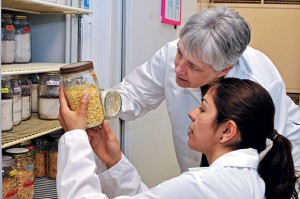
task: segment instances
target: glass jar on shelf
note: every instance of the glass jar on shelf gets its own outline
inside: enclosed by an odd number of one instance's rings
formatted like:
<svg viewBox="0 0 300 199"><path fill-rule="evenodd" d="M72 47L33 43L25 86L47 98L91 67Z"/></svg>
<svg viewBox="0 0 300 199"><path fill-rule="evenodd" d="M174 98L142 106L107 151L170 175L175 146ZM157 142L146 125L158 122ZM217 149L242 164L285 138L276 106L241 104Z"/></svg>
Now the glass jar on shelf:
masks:
<svg viewBox="0 0 300 199"><path fill-rule="evenodd" d="M21 75L19 81L21 87L22 103L22 120L26 120L30 118L31 116L31 82L29 80L29 75Z"/></svg>
<svg viewBox="0 0 300 199"><path fill-rule="evenodd" d="M56 179L57 169L58 148L58 145L60 137L63 135L63 130L59 131L57 131L49 134L49 147L47 153L47 164L48 162L47 171L47 175L49 179L54 180Z"/></svg>
<svg viewBox="0 0 300 199"><path fill-rule="evenodd" d="M119 93L115 89L110 89L100 90L97 79L94 69L93 62L89 61L85 61L67 65L60 68L60 70L62 77L62 86L63 84L65 94L71 110L76 111L79 109L80 101L82 97L85 93L89 93L89 103L87 113L88 114L87 125L88 128L101 125L104 119L109 119L115 116L119 113L121 106L121 98Z"/></svg>
<svg viewBox="0 0 300 199"><path fill-rule="evenodd" d="M32 140L27 140L25 141L20 142L18 146L21 148L24 148L29 149L29 150L31 154L32 163L34 159L35 150Z"/></svg>
<svg viewBox="0 0 300 199"><path fill-rule="evenodd" d="M1 31L2 29L1 38L1 48L2 46L1 55L1 63L7 64L12 63L14 62L15 48L14 44L15 38L15 32L14 34L15 29L13 23L13 15L11 14L2 14L1 23Z"/></svg>
<svg viewBox="0 0 300 199"><path fill-rule="evenodd" d="M1 112L6 114L1 114L1 121L2 131L8 131L12 129L13 127L13 112L12 114L13 108L13 102L12 97L13 99L13 94L11 84L11 76L2 76L1 79Z"/></svg>
<svg viewBox="0 0 300 199"><path fill-rule="evenodd" d="M12 88L13 94L13 125L17 125L21 123L22 119L22 102L21 87L19 83L19 76L17 75L13 75L11 81Z"/></svg>
<svg viewBox="0 0 300 199"><path fill-rule="evenodd" d="M38 111L38 85L40 81L39 74L35 73L34 74L30 74L30 77L29 77L31 84L31 108L32 112L37 113Z"/></svg>
<svg viewBox="0 0 300 199"><path fill-rule="evenodd" d="M59 114L59 106L60 108L59 99L59 87L61 83L61 76L59 72L48 72L50 73L46 73L40 74L40 82L38 86L38 108L39 118L42 119L57 119Z"/></svg>
<svg viewBox="0 0 300 199"><path fill-rule="evenodd" d="M28 18L29 17L21 15L17 15L14 17L15 35L15 53L14 62L19 63L26 63L30 62L31 58L31 31Z"/></svg>
<svg viewBox="0 0 300 199"><path fill-rule="evenodd" d="M18 184L18 199L33 199L34 193L34 181L33 164L31 156L32 156L31 151L30 153L29 149L23 148L11 148L6 150L6 153L14 158L16 163L16 176Z"/></svg>
<svg viewBox="0 0 300 199"><path fill-rule="evenodd" d="M18 185L17 181L16 174L15 160L10 156L5 155L3 156L2 157L2 198L5 199L18 199Z"/></svg>
<svg viewBox="0 0 300 199"><path fill-rule="evenodd" d="M34 164L34 171L35 177L41 177L46 176L46 158L47 160L46 148L45 144L46 140L42 138L37 138L33 140L33 144L35 149Z"/></svg>

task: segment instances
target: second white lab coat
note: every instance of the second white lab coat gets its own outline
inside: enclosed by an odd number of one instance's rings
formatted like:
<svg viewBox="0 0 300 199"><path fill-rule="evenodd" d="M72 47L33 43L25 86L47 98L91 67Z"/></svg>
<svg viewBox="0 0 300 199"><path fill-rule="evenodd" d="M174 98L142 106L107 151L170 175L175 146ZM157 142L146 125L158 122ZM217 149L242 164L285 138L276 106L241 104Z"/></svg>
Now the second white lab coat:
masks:
<svg viewBox="0 0 300 199"><path fill-rule="evenodd" d="M124 120L132 120L145 114L149 111L157 108L165 99L172 127L173 138L177 159L182 172L186 171L190 168L200 166L201 153L195 151L189 148L187 144L188 138L187 133L189 129L190 120L187 113L198 106L201 102L202 94L200 88L182 88L177 85L175 79L175 71L174 60L177 50L177 45L178 39L167 44L158 51L150 60L134 70L127 75L120 84L115 87L120 93L122 98L122 109L119 117ZM244 79L249 79L259 83L270 93L276 108L275 121L275 127L279 133L290 139L293 145L293 156L295 165L300 166L300 108L287 96L284 82L276 68L269 58L262 53L248 46L247 48L233 68L225 77L234 77Z"/></svg>
<svg viewBox="0 0 300 199"><path fill-rule="evenodd" d="M124 156L117 164L108 170L104 171L103 168L97 168L95 156L89 142L86 132L82 130L73 130L64 134L59 141L57 187L59 199L106 199L108 195L111 198L130 198L153 199L192 199L196 198L219 199L229 199L234 198L239 199L264 199L265 187L264 182L257 173L259 158L257 151L253 149L243 149L230 152L220 157L209 167L201 167L192 168L177 177L164 182L155 187L148 189L141 180L141 178L136 170ZM96 171L101 173L97 176Z"/></svg>

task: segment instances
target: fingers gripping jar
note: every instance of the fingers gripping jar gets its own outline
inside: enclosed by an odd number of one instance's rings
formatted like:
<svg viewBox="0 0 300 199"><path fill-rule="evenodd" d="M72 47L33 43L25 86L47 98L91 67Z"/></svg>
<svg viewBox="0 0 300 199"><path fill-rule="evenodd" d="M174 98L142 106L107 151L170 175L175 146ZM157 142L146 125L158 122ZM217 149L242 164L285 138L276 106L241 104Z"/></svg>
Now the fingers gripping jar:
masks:
<svg viewBox="0 0 300 199"><path fill-rule="evenodd" d="M104 119L108 119L114 117L119 113L121 106L121 98L118 92L114 89L100 90L97 79L94 69L93 62L89 61L85 61L67 65L60 68L60 70L62 77L62 82L67 99L71 110L76 111L79 109L81 99L84 94L87 93L89 94L89 101L87 113L87 128L89 128L101 125Z"/></svg>

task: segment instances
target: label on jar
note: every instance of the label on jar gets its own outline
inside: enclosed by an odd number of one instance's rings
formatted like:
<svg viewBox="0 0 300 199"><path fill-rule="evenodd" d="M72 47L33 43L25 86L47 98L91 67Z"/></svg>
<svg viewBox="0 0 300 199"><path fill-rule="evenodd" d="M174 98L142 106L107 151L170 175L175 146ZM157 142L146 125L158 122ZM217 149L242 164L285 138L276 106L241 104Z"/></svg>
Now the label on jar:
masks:
<svg viewBox="0 0 300 199"><path fill-rule="evenodd" d="M14 26L12 25L6 25L5 28L7 30L14 30Z"/></svg>
<svg viewBox="0 0 300 199"><path fill-rule="evenodd" d="M24 32L26 33L30 33L30 27L24 27Z"/></svg>
<svg viewBox="0 0 300 199"><path fill-rule="evenodd" d="M50 80L46 82L46 85L49 86L59 86L60 84L60 82L58 81Z"/></svg>
<svg viewBox="0 0 300 199"><path fill-rule="evenodd" d="M1 88L1 93L9 93L9 88Z"/></svg>
<svg viewBox="0 0 300 199"><path fill-rule="evenodd" d="M33 170L33 164L27 166L27 170Z"/></svg>
<svg viewBox="0 0 300 199"><path fill-rule="evenodd" d="M21 91L21 87L15 87L14 89L13 87L13 92L16 93L22 92Z"/></svg>
<svg viewBox="0 0 300 199"><path fill-rule="evenodd" d="M16 171L17 172L15 168L14 170L13 170L9 172L10 176L12 176L16 175Z"/></svg>
<svg viewBox="0 0 300 199"><path fill-rule="evenodd" d="M11 191L10 191L5 194L6 198L14 198L15 195L16 197L18 190L19 189L15 189Z"/></svg>
<svg viewBox="0 0 300 199"><path fill-rule="evenodd" d="M23 183L23 187L28 187L34 184L34 183L33 179L32 181L28 181Z"/></svg>

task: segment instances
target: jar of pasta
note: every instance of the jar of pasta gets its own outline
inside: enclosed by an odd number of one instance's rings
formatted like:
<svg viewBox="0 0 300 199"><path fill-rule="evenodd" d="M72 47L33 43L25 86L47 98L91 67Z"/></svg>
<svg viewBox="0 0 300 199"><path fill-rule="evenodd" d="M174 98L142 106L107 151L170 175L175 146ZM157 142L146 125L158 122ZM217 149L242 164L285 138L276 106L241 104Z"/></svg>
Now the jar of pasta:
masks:
<svg viewBox="0 0 300 199"><path fill-rule="evenodd" d="M15 161L14 160L11 156L7 156L6 155L2 156L2 198L5 199L17 199L18 197L18 185L16 175Z"/></svg>
<svg viewBox="0 0 300 199"><path fill-rule="evenodd" d="M80 62L71 64L61 67L60 70L62 77L62 84L71 110L76 111L79 109L81 97L86 93L90 94L89 95L89 101L87 113L87 128L89 128L101 125L104 119L109 119L115 116L119 113L121 106L121 99L120 95L116 90L112 89L100 90L97 79L94 69L93 62L89 61Z"/></svg>
<svg viewBox="0 0 300 199"><path fill-rule="evenodd" d="M34 195L34 182L33 163L31 157L31 153L29 149L23 148L11 148L6 150L6 153L14 158L16 163L16 176L18 184L18 198L21 199L32 199Z"/></svg>
<svg viewBox="0 0 300 199"><path fill-rule="evenodd" d="M40 74L40 81L38 87L38 110L39 118L42 119L57 119L59 114L59 106L60 108L59 99L59 87L61 83L61 76L59 72L48 72L50 73L46 73Z"/></svg>
<svg viewBox="0 0 300 199"><path fill-rule="evenodd" d="M13 127L13 117L12 113L13 109L13 94L11 84L11 77L9 76L2 76L1 79L1 121L2 131L8 131L12 129Z"/></svg>

